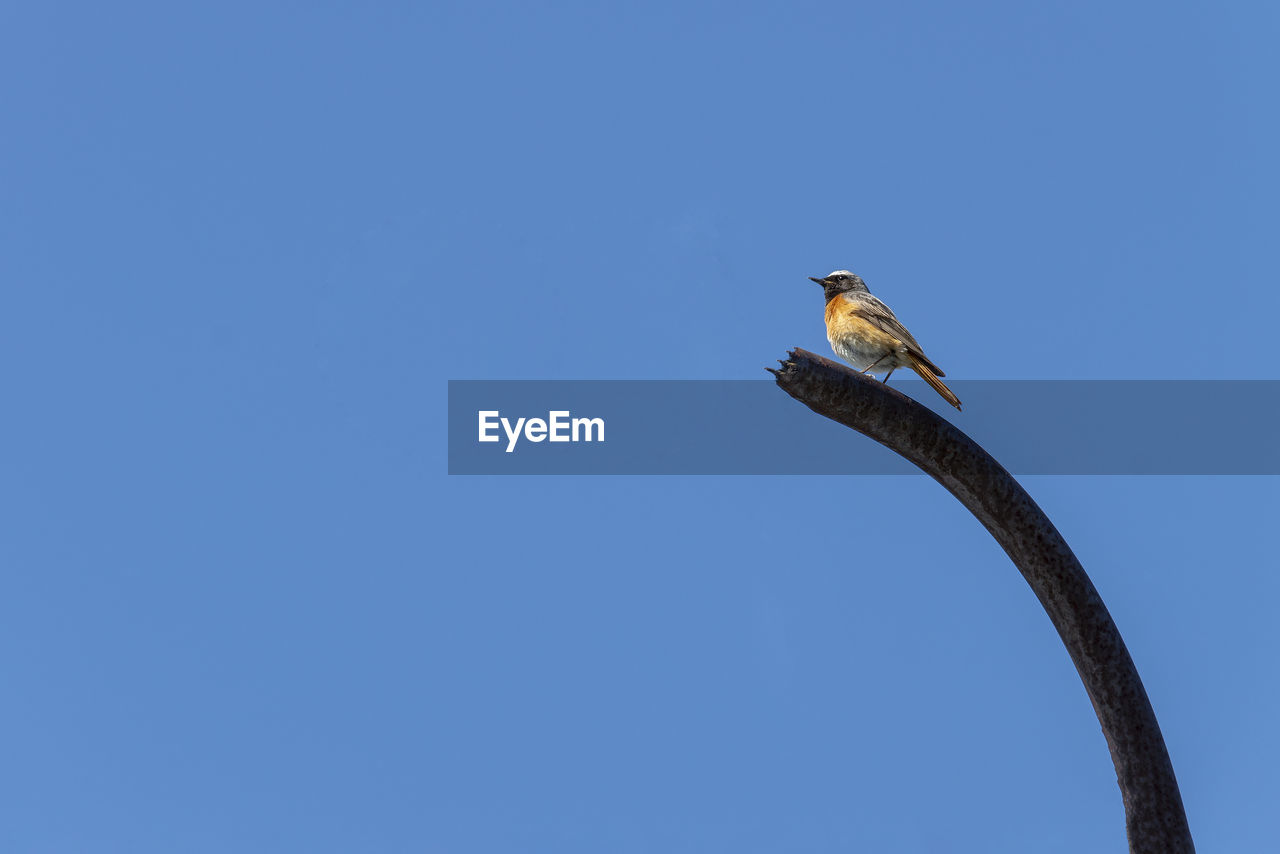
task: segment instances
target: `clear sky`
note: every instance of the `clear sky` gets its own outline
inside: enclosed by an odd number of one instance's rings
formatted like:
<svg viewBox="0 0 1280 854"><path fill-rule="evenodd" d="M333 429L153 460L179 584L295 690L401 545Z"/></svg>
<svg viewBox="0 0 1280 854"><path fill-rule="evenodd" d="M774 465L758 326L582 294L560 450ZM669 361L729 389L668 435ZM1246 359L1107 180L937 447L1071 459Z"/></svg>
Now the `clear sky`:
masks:
<svg viewBox="0 0 1280 854"><path fill-rule="evenodd" d="M8 3L0 11L0 371L3 389L0 566L0 849L11 852L836 852L1124 852L1123 812L1106 746L1078 678L1032 593L980 525L926 477L447 477L445 387L449 378L756 378L792 345L827 352L814 276L842 267L860 272L953 378L1276 378L1279 18L1274 2L433 3ZM1274 850L1279 708L1275 477L1024 478L1072 545L1114 614L1153 698L1201 851ZM811 536L784 540L777 519L808 514Z"/></svg>

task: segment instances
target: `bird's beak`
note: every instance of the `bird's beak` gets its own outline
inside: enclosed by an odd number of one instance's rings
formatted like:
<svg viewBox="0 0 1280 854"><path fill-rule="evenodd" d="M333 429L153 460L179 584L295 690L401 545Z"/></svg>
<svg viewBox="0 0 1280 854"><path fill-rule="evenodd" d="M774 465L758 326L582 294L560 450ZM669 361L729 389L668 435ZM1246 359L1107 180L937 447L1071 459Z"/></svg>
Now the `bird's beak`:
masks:
<svg viewBox="0 0 1280 854"><path fill-rule="evenodd" d="M825 287L826 281L823 279L813 277L809 277L811 281L819 284Z"/></svg>

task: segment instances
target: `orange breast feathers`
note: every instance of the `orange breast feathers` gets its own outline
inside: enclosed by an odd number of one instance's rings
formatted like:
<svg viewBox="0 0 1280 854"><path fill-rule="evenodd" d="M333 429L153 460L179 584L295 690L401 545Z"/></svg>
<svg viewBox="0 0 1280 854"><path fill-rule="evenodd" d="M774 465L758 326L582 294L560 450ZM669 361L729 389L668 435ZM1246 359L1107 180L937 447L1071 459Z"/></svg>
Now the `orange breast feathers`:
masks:
<svg viewBox="0 0 1280 854"><path fill-rule="evenodd" d="M840 295L826 303L825 319L829 340L854 340L864 345L895 352L904 343L855 312L857 311Z"/></svg>

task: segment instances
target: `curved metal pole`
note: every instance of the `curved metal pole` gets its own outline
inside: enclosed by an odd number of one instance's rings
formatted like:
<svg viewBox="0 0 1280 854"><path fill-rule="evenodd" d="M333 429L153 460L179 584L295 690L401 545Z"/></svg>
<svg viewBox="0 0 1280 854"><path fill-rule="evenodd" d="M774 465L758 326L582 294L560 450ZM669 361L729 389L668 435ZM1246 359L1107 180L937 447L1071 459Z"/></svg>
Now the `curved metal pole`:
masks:
<svg viewBox="0 0 1280 854"><path fill-rule="evenodd" d="M880 382L798 347L775 373L777 385L809 408L868 436L907 459L944 486L983 524L1014 562L1049 615L1079 673L1106 737L1121 788L1130 851L1136 854L1189 854L1195 852L1176 779L1152 706L1118 630L1090 579L1051 521L1010 474L970 437L923 405Z"/></svg>

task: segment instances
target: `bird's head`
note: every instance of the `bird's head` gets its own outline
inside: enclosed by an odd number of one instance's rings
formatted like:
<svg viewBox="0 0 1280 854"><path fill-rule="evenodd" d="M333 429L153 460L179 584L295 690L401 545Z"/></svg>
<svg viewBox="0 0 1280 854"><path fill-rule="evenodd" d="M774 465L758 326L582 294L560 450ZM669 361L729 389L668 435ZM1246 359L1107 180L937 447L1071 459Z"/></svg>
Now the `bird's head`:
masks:
<svg viewBox="0 0 1280 854"><path fill-rule="evenodd" d="M836 270L822 278L808 277L814 282L823 286L825 299L829 301L840 294L848 292L856 292L869 293L868 288L861 277L846 270Z"/></svg>

